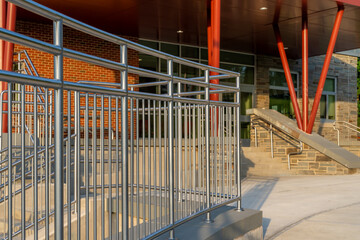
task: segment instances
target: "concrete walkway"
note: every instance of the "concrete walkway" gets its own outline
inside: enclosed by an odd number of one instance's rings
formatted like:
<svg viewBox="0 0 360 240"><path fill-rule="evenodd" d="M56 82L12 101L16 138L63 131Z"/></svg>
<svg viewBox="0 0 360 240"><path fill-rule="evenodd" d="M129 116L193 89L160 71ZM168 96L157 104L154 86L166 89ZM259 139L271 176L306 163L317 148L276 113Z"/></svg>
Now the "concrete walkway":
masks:
<svg viewBox="0 0 360 240"><path fill-rule="evenodd" d="M243 185L243 207L255 209L263 211L263 217L264 239L321 239L360 239L360 175L348 175L346 176L295 176L275 178L253 177L244 180Z"/></svg>

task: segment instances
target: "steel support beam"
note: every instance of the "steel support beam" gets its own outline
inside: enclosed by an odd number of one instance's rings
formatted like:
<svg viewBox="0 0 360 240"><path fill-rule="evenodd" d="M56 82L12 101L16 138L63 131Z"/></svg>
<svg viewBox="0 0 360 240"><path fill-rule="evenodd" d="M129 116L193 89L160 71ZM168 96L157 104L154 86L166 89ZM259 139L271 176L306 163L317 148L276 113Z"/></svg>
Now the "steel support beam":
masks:
<svg viewBox="0 0 360 240"><path fill-rule="evenodd" d="M273 26L276 38L278 48L283 67L289 91L292 103L295 113L296 120L298 125L299 129L303 130L303 125L301 115L298 104L297 99L296 93L294 87L288 62L284 47L283 40L282 42L280 31L278 25L275 23Z"/></svg>
<svg viewBox="0 0 360 240"><path fill-rule="evenodd" d="M10 3L7 4L7 8L6 15L5 14L5 8L6 4L2 1L0 5L1 5L1 9L0 10L2 15L1 17L1 21L0 25L4 26L5 25L7 30L14 31L15 31L16 15L16 7L14 4ZM1 68L4 70L8 71L12 71L13 56L13 52L14 44L10 42L6 42L2 41L1 40L0 49L3 49L1 57L2 59L2 63ZM7 133L8 131L8 126L7 121L3 121L2 132ZM5 82L1 82L1 87L0 91L3 91L7 89L7 83ZM7 111L7 104L3 104L3 111ZM2 99L6 101L8 97L5 93ZM2 114L3 119L7 119L7 114ZM5 18L6 20L6 25L5 22Z"/></svg>
<svg viewBox="0 0 360 240"><path fill-rule="evenodd" d="M344 11L344 5L340 3L338 3L338 10L333 28L327 51L326 54L325 59L320 77L315 97L310 116L308 125L306 129L307 134L312 132L312 131L318 108L323 90L326 79L326 78L331 60L335 45L340 26L342 18Z"/></svg>
<svg viewBox="0 0 360 240"><path fill-rule="evenodd" d="M209 65L215 67L219 68L220 66L220 20L221 4L221 0L211 0L210 3L210 21L208 17L208 21L208 61ZM219 94L210 94L210 100L217 101L219 100ZM219 84L219 79L214 79L209 82L216 84ZM217 75L217 73L215 72L211 72L210 75ZM210 27L209 25L210 22Z"/></svg>
<svg viewBox="0 0 360 240"><path fill-rule="evenodd" d="M0 28L5 28L6 26L6 4L5 0L0 0ZM0 67L3 71L4 61L4 47L5 41L1 39L0 40ZM0 92L2 89L2 85L2 83L0 87L1 87Z"/></svg>
<svg viewBox="0 0 360 240"><path fill-rule="evenodd" d="M208 2L207 11L207 33L208 51L208 65L212 66L212 62L213 44L213 40L212 23L212 19L211 14L213 7L213 0L211 0Z"/></svg>
<svg viewBox="0 0 360 240"><path fill-rule="evenodd" d="M303 129L305 132L307 127L308 121L308 68L308 23L307 4L307 0L302 0L302 100L303 98L302 104Z"/></svg>

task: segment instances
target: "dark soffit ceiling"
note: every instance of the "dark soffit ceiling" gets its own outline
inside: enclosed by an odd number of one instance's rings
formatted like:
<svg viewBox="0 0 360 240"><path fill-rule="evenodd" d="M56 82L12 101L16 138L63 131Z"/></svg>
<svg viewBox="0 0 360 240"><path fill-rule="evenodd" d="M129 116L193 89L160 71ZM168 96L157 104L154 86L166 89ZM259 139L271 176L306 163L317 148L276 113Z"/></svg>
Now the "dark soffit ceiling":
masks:
<svg viewBox="0 0 360 240"><path fill-rule="evenodd" d="M36 1L64 14L104 30L117 34L149 39L194 45L207 46L206 21L206 0L89 0L36 0ZM272 25L277 0L221 0L221 48L250 53L278 56ZM332 0L308 0L309 26L309 52L310 56L325 54L337 10L337 3ZM288 48L287 53L290 58L296 59L301 58L301 0L282 0L279 23L284 43ZM336 44L335 51L342 51L351 49L360 48L360 0L343 0L345 4L345 12ZM40 20L33 15L22 10L18 10L18 18L26 20ZM182 34L176 33L179 29L183 30ZM267 7L267 10L260 10L261 7Z"/></svg>

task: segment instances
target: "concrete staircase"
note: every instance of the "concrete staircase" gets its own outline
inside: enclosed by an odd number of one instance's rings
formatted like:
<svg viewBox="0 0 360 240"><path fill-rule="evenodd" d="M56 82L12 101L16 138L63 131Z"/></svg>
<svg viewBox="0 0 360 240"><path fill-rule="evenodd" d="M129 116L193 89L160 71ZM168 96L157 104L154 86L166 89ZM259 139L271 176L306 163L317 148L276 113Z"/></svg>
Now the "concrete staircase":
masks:
<svg viewBox="0 0 360 240"><path fill-rule="evenodd" d="M351 152L347 150L328 140L316 133L308 134L298 129L296 123L287 117L278 112L274 110L268 109L248 109L247 114L256 116L267 122L271 123L275 127L293 138L306 144L312 148L325 155L344 166L348 168L360 168L360 160L358 156Z"/></svg>
<svg viewBox="0 0 360 240"><path fill-rule="evenodd" d="M280 158L276 157L272 158L269 149L261 147L242 147L242 175L245 176L288 176L292 174L287 167L287 163L283 163Z"/></svg>

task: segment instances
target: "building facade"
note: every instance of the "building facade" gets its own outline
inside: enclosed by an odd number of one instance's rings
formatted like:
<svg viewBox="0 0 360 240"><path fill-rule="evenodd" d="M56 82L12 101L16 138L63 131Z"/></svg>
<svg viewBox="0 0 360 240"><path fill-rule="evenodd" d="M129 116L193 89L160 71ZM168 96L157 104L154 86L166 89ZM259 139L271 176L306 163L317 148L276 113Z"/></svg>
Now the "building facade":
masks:
<svg viewBox="0 0 360 240"><path fill-rule="evenodd" d="M295 118L293 109L280 58L269 56L238 52L226 49L220 51L220 68L226 69L241 73L241 117L242 139L249 139L251 130L250 117L246 115L246 110L252 108L267 108L276 110L291 118ZM334 121L345 121L353 124L357 123L357 93L356 88L357 80L357 57L339 54L334 54L331 62L315 123L314 131L328 139L335 142L337 137L336 132L333 128ZM120 61L120 50L116 45L68 28L64 28L64 47L93 55L114 61ZM79 61L65 58L64 63L64 74L65 80L74 82L83 81L97 81L113 83L120 83L119 72ZM158 50L193 61L208 64L208 52L206 47L175 43L164 42L125 36L128 39L149 47ZM47 42L52 43L52 24L24 21L18 20L16 26L16 32ZM15 44L15 52L27 50L32 61L40 76L52 78L53 74L52 64L53 60L51 55ZM166 63L155 57L144 54L139 54L135 51L129 50L129 64L147 69L166 73ZM311 107L314 97L324 60L324 55L309 58L309 102ZM292 77L298 99L299 107L302 103L301 88L302 73L301 69L302 65L301 60L289 60ZM201 71L185 66L174 64L174 74L183 77L197 77L202 75ZM164 86L152 86L154 87L141 88L140 91L162 94ZM141 77L129 74L129 83L142 83L153 80ZM234 100L234 94L220 94L220 100ZM225 84L235 86L235 78ZM190 89L186 86L182 86L188 91L194 91L200 89ZM357 137L349 133L348 138ZM179 90L175 87L175 92Z"/></svg>

